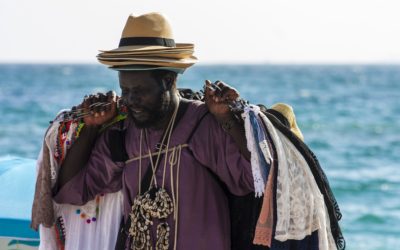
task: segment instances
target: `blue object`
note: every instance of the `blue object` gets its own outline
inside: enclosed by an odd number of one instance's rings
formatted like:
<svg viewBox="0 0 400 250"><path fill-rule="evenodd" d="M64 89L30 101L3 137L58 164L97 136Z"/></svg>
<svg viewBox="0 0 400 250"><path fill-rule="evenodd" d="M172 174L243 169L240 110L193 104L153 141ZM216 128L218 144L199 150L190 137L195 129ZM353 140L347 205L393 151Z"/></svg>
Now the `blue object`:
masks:
<svg viewBox="0 0 400 250"><path fill-rule="evenodd" d="M35 160L12 157L2 157L0 160L0 221L0 245L7 243L9 249L24 249L22 245L31 246L39 246L39 234L30 228L31 209L33 200L36 176L36 164Z"/></svg>
<svg viewBox="0 0 400 250"><path fill-rule="evenodd" d="M254 139L256 143L257 151L259 160L261 167L260 171L264 182L266 184L270 169L270 165L267 162L260 148L260 142L266 140L266 136L265 136L264 132L259 123L260 122L257 118L253 110L252 112L252 109L249 113L250 122L253 130Z"/></svg>

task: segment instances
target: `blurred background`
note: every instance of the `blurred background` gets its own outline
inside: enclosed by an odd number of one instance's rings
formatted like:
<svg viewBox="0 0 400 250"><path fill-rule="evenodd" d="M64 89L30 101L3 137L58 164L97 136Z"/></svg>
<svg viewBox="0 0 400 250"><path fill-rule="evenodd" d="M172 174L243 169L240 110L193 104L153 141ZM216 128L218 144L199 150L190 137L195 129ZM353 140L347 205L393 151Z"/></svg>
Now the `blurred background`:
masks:
<svg viewBox="0 0 400 250"><path fill-rule="evenodd" d="M279 101L292 105L306 142L316 154L327 175L343 213L342 226L348 249L396 249L400 244L400 186L400 60L400 3L393 1L352 0L256 1L235 2L226 0L216 1L127 1L90 0L86 1L15 0L11 1L0 0L0 157L0 176L17 164L34 174L35 164L47 126L58 111L80 103L84 95L111 90L119 91L117 73L97 63L95 58L98 49L111 49L117 47L123 26L129 13L140 14L152 11L160 11L169 17L177 42L194 42L200 62L179 77L179 86L201 90L205 79L222 80L236 87L244 98L253 103L260 103L269 106ZM26 206L18 211L13 210L11 205L1 202L0 217L14 217L17 212L22 219L30 219L30 207ZM22 192L28 205L32 200L34 180ZM1 192L0 200L7 200L11 194Z"/></svg>

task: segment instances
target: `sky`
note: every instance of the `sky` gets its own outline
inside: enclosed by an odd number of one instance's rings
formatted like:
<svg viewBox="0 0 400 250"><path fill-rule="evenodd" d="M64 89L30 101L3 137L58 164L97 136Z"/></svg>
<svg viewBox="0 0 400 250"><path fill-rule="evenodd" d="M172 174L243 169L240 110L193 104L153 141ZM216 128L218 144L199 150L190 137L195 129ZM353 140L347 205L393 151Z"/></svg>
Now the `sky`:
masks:
<svg viewBox="0 0 400 250"><path fill-rule="evenodd" d="M77 63L96 63L96 56L99 49L111 49L116 48L127 17L132 13L136 15L156 11L163 13L167 16L173 28L174 35L176 42L191 42L195 44L195 54L201 63L400 63L400 1L396 0L238 0L65 0L0 0L0 62Z"/></svg>

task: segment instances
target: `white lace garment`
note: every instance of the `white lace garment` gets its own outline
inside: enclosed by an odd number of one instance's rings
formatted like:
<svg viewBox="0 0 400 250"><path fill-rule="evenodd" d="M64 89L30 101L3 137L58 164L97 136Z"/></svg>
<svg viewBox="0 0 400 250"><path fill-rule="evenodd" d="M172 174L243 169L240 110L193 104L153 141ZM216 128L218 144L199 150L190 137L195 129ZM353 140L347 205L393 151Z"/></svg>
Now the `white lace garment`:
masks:
<svg viewBox="0 0 400 250"><path fill-rule="evenodd" d="M275 235L275 239L280 241L295 240L300 240L318 230L319 250L332 249L337 249L333 239L330 227L328 214L323 197L308 165L304 158L291 142L279 131L274 127L267 117L256 108L250 109L261 117L265 124L271 136L276 149L278 158L277 195L276 199L277 207L277 219ZM253 175L255 177L255 189L257 193L261 187L261 183L257 177L260 176L259 169L259 164L254 155L257 150L254 150L255 145L254 140L249 138L253 135L251 131L251 127L248 121L248 115L244 114L245 127L248 146L252 156L251 160ZM269 156L271 152L265 152L265 147L259 146L265 156ZM245 113L251 111L246 109Z"/></svg>
<svg viewBox="0 0 400 250"><path fill-rule="evenodd" d="M103 196L99 196L82 206L77 206L66 204L58 204L53 201L55 218L62 217L65 228L65 250L89 249L104 250L114 249L123 212L123 196L122 191L114 193L106 194ZM41 147L48 147L50 153L51 175L51 181L52 187L55 185L60 167L54 156L58 134L58 130L60 123L55 121L48 130L45 136L45 144ZM50 250L59 249L57 242L57 237L55 227L48 228L40 225L39 229L40 237L40 243L39 250ZM42 149L38 158L37 165L37 173L41 167L43 158ZM89 223L79 215L83 213L90 218L96 217L96 221ZM65 136L70 140L77 125L73 125ZM64 145L67 154L68 145ZM96 212L98 203L98 215ZM96 198L99 201L96 203ZM77 211L81 212L78 215Z"/></svg>

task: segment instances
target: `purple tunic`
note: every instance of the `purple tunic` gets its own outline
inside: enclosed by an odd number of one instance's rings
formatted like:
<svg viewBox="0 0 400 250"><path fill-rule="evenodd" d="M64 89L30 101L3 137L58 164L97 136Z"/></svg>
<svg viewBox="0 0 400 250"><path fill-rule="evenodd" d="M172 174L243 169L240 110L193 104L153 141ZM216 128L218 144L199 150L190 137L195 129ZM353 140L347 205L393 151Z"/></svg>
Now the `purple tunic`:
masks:
<svg viewBox="0 0 400 250"><path fill-rule="evenodd" d="M232 137L224 132L211 113L207 114L202 120L188 143L187 139L203 114L207 113L207 108L203 102L194 101L190 103L187 110L172 133L170 148L180 144L188 144L188 147L182 148L179 175L179 204L177 249L190 249L194 250L211 249L226 250L230 249L230 223L228 201L221 184L214 175L225 184L229 191L236 195L246 195L254 190L250 163L241 155ZM108 147L108 129L97 140L89 161L86 167L61 188L54 198L56 202L81 205L94 198L96 194L102 193L115 192L122 189L124 196L124 214L126 219L131 209L132 202L138 193L139 167L139 160L124 164L116 163L111 160L110 151ZM130 159L139 156L140 136L140 131L131 120L127 118L125 125L127 129L126 138L126 148ZM148 129L148 143L143 138L142 147L142 155L146 154L149 148L155 153L154 147L160 140L163 131ZM164 159L162 156L156 175L157 183L161 186L164 169ZM165 179L165 188L171 197L170 165L167 163ZM174 244L174 230L175 222L170 214L167 220L171 228L170 241L170 249ZM149 158L143 158L142 163L142 177L149 164ZM152 227L151 236L154 242L157 227L156 223ZM174 165L174 189L176 194L177 169Z"/></svg>

